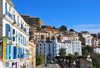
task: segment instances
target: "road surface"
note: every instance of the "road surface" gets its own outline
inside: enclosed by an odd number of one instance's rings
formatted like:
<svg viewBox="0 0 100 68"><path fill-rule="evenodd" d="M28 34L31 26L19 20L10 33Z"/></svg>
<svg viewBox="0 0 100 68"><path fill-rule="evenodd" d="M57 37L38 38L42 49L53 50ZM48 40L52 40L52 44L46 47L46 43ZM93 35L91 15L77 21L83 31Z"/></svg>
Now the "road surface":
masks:
<svg viewBox="0 0 100 68"><path fill-rule="evenodd" d="M61 68L57 65L59 64L53 63L48 63L46 67L44 63L43 66L42 64L43 68Z"/></svg>

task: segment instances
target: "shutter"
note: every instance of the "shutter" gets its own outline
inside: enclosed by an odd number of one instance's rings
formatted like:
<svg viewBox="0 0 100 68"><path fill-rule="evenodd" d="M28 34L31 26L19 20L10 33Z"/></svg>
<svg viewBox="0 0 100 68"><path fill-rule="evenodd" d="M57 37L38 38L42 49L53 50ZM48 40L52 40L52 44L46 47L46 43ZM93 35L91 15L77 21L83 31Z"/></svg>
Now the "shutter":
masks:
<svg viewBox="0 0 100 68"><path fill-rule="evenodd" d="M19 52L18 51L19 51L19 47L15 47L17 48L17 55L16 58L20 58L18 56Z"/></svg>
<svg viewBox="0 0 100 68"><path fill-rule="evenodd" d="M9 59L11 59L11 45L9 45Z"/></svg>
<svg viewBox="0 0 100 68"><path fill-rule="evenodd" d="M5 3L5 14L7 14L7 3Z"/></svg>
<svg viewBox="0 0 100 68"><path fill-rule="evenodd" d="M8 35L9 33L8 37L10 38L10 25L8 25Z"/></svg>
<svg viewBox="0 0 100 68"><path fill-rule="evenodd" d="M13 59L13 46L11 46L11 59Z"/></svg>
<svg viewBox="0 0 100 68"><path fill-rule="evenodd" d="M12 28L10 26L10 35L12 41Z"/></svg>
<svg viewBox="0 0 100 68"><path fill-rule="evenodd" d="M20 48L20 58L22 58L22 48Z"/></svg>
<svg viewBox="0 0 100 68"><path fill-rule="evenodd" d="M16 59L16 45L14 48L14 59Z"/></svg>
<svg viewBox="0 0 100 68"><path fill-rule="evenodd" d="M22 33L21 35L21 45L22 43Z"/></svg>
<svg viewBox="0 0 100 68"><path fill-rule="evenodd" d="M16 43L17 41L17 30L16 32Z"/></svg>
<svg viewBox="0 0 100 68"><path fill-rule="evenodd" d="M20 51L21 51L19 46L19 59L20 57Z"/></svg>
<svg viewBox="0 0 100 68"><path fill-rule="evenodd" d="M7 52L6 57L8 61L9 59L9 45L7 45Z"/></svg>
<svg viewBox="0 0 100 68"><path fill-rule="evenodd" d="M24 44L24 35L23 37L23 46Z"/></svg>

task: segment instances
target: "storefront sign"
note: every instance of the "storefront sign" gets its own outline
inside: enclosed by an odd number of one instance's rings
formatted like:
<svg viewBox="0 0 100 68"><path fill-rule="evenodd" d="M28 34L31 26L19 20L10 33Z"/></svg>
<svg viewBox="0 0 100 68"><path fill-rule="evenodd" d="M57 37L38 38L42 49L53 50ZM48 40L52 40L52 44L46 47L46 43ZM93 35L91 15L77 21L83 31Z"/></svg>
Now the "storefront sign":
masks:
<svg viewBox="0 0 100 68"><path fill-rule="evenodd" d="M3 60L6 60L6 38L3 38Z"/></svg>
<svg viewBox="0 0 100 68"><path fill-rule="evenodd" d="M11 40L8 40L7 38L6 43L11 45L11 43L12 45Z"/></svg>

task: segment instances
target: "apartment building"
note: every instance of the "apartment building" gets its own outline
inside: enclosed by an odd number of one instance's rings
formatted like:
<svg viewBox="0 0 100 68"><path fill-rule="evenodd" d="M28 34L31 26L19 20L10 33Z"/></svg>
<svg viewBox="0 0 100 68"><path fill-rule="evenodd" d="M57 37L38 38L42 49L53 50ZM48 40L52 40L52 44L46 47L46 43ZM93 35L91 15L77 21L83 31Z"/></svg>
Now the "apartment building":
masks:
<svg viewBox="0 0 100 68"><path fill-rule="evenodd" d="M49 33L42 31L35 31L34 36L35 34L35 39L33 40L38 41L44 40L45 41L48 39L49 35Z"/></svg>
<svg viewBox="0 0 100 68"><path fill-rule="evenodd" d="M87 45L92 46L92 42L93 36L90 36L92 35L87 32L87 31L83 31L82 34L83 38L85 38L85 45Z"/></svg>
<svg viewBox="0 0 100 68"><path fill-rule="evenodd" d="M59 54L59 49L64 48L66 49L66 55L71 54L75 54L73 53L78 52L80 56L81 54L82 56L82 52L81 41L70 41L72 40L64 42L59 42L55 37L54 40L48 42L48 41L41 42L37 42L36 45L36 53L37 55L41 55L45 57L46 54L46 56L51 55L51 57L59 56L59 55L58 52Z"/></svg>
<svg viewBox="0 0 100 68"><path fill-rule="evenodd" d="M92 42L92 46L100 46L100 39L97 37L93 37Z"/></svg>
<svg viewBox="0 0 100 68"><path fill-rule="evenodd" d="M91 46L94 48L94 52L98 54L100 54L100 47L96 46Z"/></svg>
<svg viewBox="0 0 100 68"><path fill-rule="evenodd" d="M0 0L0 40L2 40L3 46L2 44L3 48L3 57L2 55L3 61L2 59L3 63L3 68L15 68L24 67L29 68L29 26L25 21L16 10L14 7L14 5L11 0Z"/></svg>
<svg viewBox="0 0 100 68"><path fill-rule="evenodd" d="M29 67L32 68L36 68L36 44L35 46L34 41L30 41L29 44Z"/></svg>

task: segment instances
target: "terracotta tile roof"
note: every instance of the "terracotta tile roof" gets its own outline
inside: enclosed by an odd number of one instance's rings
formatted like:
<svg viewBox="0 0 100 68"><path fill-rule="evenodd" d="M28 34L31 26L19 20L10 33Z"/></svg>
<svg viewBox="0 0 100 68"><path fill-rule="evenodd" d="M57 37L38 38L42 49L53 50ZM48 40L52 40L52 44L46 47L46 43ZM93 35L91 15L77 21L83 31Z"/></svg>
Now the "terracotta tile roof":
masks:
<svg viewBox="0 0 100 68"><path fill-rule="evenodd" d="M93 39L98 39L98 37L93 37Z"/></svg>
<svg viewBox="0 0 100 68"><path fill-rule="evenodd" d="M46 33L48 32L40 31L35 31L35 33Z"/></svg>
<svg viewBox="0 0 100 68"><path fill-rule="evenodd" d="M91 46L94 48L100 48L100 47L96 46Z"/></svg>

